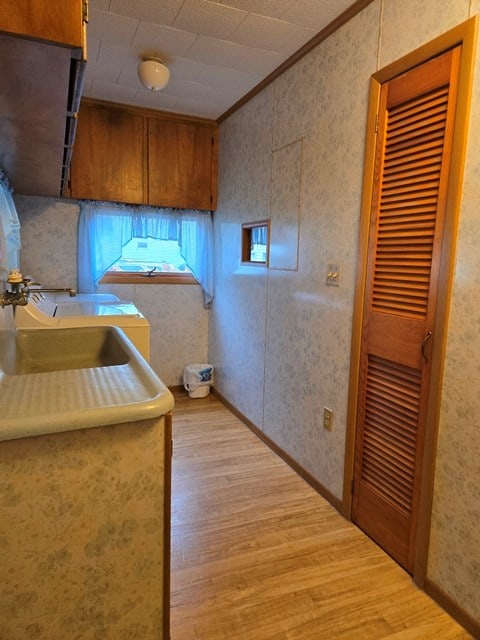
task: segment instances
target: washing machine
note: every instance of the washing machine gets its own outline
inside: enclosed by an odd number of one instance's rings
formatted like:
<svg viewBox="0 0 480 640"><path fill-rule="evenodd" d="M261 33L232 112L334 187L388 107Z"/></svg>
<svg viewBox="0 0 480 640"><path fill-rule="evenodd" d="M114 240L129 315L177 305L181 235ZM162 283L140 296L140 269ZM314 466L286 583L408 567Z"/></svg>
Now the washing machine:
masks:
<svg viewBox="0 0 480 640"><path fill-rule="evenodd" d="M148 321L132 302L121 300L116 296L108 294L79 294L74 297L68 297L68 294L46 294L33 289L30 294L28 304L24 306L16 306L15 311L15 325L19 328L38 328L95 326L116 326L122 329L145 359L149 362L150 354L150 325Z"/></svg>

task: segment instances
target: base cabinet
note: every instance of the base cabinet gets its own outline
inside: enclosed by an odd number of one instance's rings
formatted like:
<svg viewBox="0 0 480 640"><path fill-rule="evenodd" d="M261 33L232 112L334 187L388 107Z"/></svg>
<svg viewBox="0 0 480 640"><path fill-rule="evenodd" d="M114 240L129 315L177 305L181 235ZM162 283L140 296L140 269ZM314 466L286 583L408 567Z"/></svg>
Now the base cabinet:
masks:
<svg viewBox="0 0 480 640"><path fill-rule="evenodd" d="M0 637L10 640L54 640L141 638L145 640L169 640L171 415L155 419L0 442L0 514L2 547L0 569L0 600L5 615L0 617Z"/></svg>

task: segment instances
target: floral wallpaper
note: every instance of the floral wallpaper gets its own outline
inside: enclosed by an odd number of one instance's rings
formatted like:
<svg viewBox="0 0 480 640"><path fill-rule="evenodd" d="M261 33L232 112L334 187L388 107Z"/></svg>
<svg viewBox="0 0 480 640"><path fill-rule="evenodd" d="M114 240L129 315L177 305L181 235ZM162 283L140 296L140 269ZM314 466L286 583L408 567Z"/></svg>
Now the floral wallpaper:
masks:
<svg viewBox="0 0 480 640"><path fill-rule="evenodd" d="M369 76L376 63L379 7L374 3L273 83L270 87L222 124L220 135L220 200L214 223L220 244L217 261L228 254L228 262L217 268L217 301L212 310L210 338L211 360L223 363L216 387L243 413L338 498L342 498L343 462L357 232L360 209L358 194L362 182L364 138ZM273 185L278 178L293 191L300 186L298 269L291 270L291 262L282 269L245 271L239 263L239 245L233 240L250 207L251 194L262 193L261 207L252 219L271 217L272 239L277 235L275 225L278 193L272 193L271 201L266 200L273 170ZM340 263L342 287L326 287L327 266L330 262ZM326 432L320 423L324 405L334 410L334 431ZM356 91L365 97L363 103L356 98ZM348 155L343 149L348 139ZM226 291L219 289L224 281Z"/></svg>
<svg viewBox="0 0 480 640"><path fill-rule="evenodd" d="M463 604L476 620L480 620L480 366L478 355L480 351L480 219L479 211L480 191L480 68L477 63L472 98L471 115L457 244L454 281L452 290L439 429L429 563L429 577L449 595ZM480 3L472 1L476 11L480 10ZM480 50L476 60L480 60Z"/></svg>
<svg viewBox="0 0 480 640"><path fill-rule="evenodd" d="M215 273L215 302L211 310L209 338L210 361L216 366L216 380L225 396L257 425L263 425L263 376L264 364L267 272L265 267L242 265L239 260L241 241L241 224L269 218L273 97L273 88L269 87L223 125L222 140L219 152L219 208L214 217Z"/></svg>
<svg viewBox="0 0 480 640"><path fill-rule="evenodd" d="M209 312L203 308L203 299L200 286L191 285L103 285L99 289L106 293L113 293L122 299L132 301L150 322L151 348L150 364L164 383L171 386L181 385L183 369L187 364L207 362ZM15 200L21 224L22 245L20 262L23 273L31 275L45 286L62 287L76 287L77 278L76 274L77 232L79 205L75 200L17 196Z"/></svg>
<svg viewBox="0 0 480 640"><path fill-rule="evenodd" d="M215 217L217 282L219 294L211 313L209 347L211 360L221 366L216 385L220 392L339 500L342 496L352 323L369 83L369 75L480 11L480 0L455 0L446 4L440 0L376 0L220 125L219 207ZM480 176L480 77L477 69L451 306L440 421L432 523L427 578L480 625L480 461L480 366L473 354L480 352L480 257L480 218L478 212ZM302 144L298 266L296 270L246 270L240 263L238 228L247 219L277 218L275 193L269 203L266 192L281 170L283 184L295 182L296 164L282 166L276 152L294 144ZM326 287L327 263L340 264L340 287ZM329 432L322 428L322 413L325 406L333 410L333 429Z"/></svg>
<svg viewBox="0 0 480 640"><path fill-rule="evenodd" d="M7 640L63 640L116 638L120 640L161 640L163 636L163 584L165 567L163 542L164 520L164 418L153 420L0 442L0 520L2 524L0 536L0 638Z"/></svg>

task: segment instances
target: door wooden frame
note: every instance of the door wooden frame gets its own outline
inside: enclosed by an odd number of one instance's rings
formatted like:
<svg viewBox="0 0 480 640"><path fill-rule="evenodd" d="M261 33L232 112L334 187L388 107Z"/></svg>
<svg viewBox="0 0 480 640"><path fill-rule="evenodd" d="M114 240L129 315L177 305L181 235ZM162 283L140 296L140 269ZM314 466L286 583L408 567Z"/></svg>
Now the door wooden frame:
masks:
<svg viewBox="0 0 480 640"><path fill-rule="evenodd" d="M365 300L366 272L371 205L375 167L376 123L381 85L399 75L458 45L462 45L456 113L453 137L451 168L449 177L442 248L442 257L439 272L439 288L434 331L436 338L433 346L431 360L431 376L427 414L422 479L422 490L419 503L419 516L416 525L416 553L413 578L420 587L425 584L433 494L433 488L441 390L454 265L456 241L462 194L466 147L467 143L477 35L478 16L474 16L452 29L373 74L370 80L370 88L359 238L358 268L356 282L352 332L343 495L343 515L351 520L352 506L352 488L354 469L355 439L362 324Z"/></svg>

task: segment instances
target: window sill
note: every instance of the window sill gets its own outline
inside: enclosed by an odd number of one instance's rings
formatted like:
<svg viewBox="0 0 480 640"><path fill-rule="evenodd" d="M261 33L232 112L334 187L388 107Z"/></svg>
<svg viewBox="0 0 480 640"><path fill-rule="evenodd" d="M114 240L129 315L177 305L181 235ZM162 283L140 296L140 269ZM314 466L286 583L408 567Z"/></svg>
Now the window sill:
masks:
<svg viewBox="0 0 480 640"><path fill-rule="evenodd" d="M106 273L98 284L158 284L156 285L169 284L196 285L199 284L192 274L170 273L154 273L150 276L145 273L139 272L132 273L111 271Z"/></svg>

